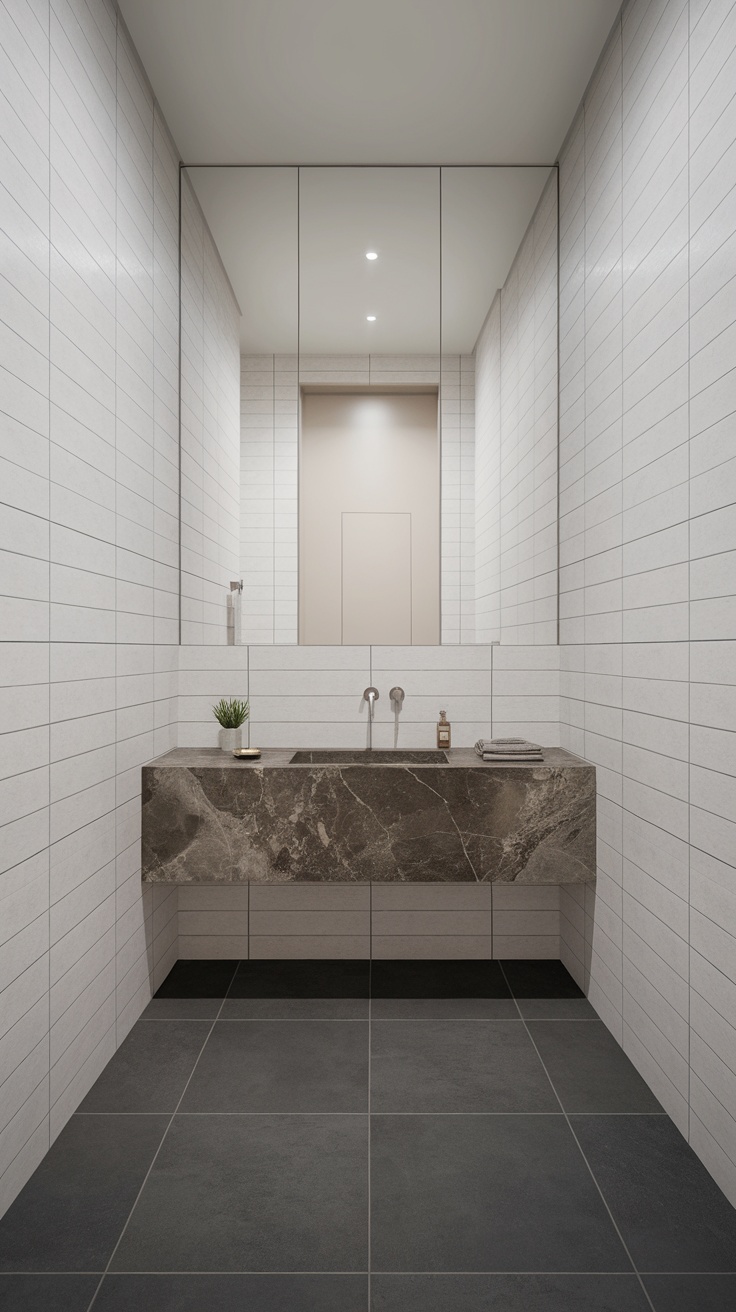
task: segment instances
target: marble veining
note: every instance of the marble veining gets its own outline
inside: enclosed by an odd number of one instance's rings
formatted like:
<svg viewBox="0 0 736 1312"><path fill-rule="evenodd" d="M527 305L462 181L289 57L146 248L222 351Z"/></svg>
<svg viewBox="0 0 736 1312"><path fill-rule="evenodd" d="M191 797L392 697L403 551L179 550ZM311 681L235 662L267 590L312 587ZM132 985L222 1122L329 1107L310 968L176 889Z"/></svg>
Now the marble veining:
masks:
<svg viewBox="0 0 736 1312"><path fill-rule="evenodd" d="M562 749L546 749L543 764L484 764L470 751L450 751L445 765L363 763L346 765L291 764L294 750L265 751L257 762L245 763L212 749L178 749L143 767L142 878L148 882L200 883L379 882L497 882L523 884L560 884L587 881L595 875L595 769Z"/></svg>

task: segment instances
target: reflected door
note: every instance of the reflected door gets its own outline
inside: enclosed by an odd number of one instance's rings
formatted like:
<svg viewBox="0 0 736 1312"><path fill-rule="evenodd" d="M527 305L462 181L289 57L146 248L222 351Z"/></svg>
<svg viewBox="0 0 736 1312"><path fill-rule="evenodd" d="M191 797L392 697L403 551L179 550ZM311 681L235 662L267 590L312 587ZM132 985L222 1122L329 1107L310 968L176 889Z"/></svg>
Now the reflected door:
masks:
<svg viewBox="0 0 736 1312"><path fill-rule="evenodd" d="M342 519L341 570L342 580L342 643L347 644L411 645L412 641L412 561L411 540L412 516L408 513L344 512Z"/></svg>
<svg viewBox="0 0 736 1312"><path fill-rule="evenodd" d="M440 630L439 490L439 455L437 393L322 393L305 393L302 398L300 478L300 642L312 644L368 643L397 644L437 644Z"/></svg>

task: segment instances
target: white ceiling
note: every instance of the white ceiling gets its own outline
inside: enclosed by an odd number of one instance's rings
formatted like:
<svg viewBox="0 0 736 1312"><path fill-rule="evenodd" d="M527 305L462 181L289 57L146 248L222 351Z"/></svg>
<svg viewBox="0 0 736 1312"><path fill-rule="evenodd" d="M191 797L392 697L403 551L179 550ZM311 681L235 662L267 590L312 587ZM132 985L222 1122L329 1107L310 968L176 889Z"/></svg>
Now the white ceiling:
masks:
<svg viewBox="0 0 736 1312"><path fill-rule="evenodd" d="M544 163L555 158L617 12L621 0L120 0L120 7L182 156L186 162L293 163Z"/></svg>
<svg viewBox="0 0 736 1312"><path fill-rule="evenodd" d="M241 347L245 353L394 354L436 353L440 347L447 353L471 352L497 288L502 285L550 172L547 168L452 168L441 171L431 168L378 168L334 169L288 168L201 168L188 171L242 310ZM375 262L364 258L367 250L378 252Z"/></svg>

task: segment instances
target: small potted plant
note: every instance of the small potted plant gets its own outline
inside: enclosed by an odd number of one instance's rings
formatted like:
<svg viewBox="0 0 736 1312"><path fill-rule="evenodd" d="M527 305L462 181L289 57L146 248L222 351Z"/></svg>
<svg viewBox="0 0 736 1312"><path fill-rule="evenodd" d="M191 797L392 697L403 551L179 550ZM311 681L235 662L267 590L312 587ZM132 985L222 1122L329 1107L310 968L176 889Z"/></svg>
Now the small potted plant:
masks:
<svg viewBox="0 0 736 1312"><path fill-rule="evenodd" d="M241 726L249 717L249 702L236 699L222 699L213 708L214 715L221 726L218 737L219 746L222 751L229 752L240 749L242 737Z"/></svg>

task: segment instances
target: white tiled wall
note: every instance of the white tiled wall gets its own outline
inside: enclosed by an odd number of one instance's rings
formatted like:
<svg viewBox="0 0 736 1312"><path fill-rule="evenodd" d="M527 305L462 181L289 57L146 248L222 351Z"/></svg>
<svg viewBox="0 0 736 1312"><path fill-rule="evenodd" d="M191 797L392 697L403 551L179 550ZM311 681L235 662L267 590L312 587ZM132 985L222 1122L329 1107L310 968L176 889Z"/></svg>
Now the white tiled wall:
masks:
<svg viewBox="0 0 736 1312"><path fill-rule="evenodd" d="M440 387L441 433L441 583L442 642L453 643L475 641L474 420L474 362L472 356L442 356L426 356L356 356L272 355L241 357L241 574L244 584L242 633L245 641L255 644L286 644L298 641L298 419L299 385L405 386L434 384Z"/></svg>
<svg viewBox="0 0 736 1312"><path fill-rule="evenodd" d="M302 647L295 646L183 647L179 648L179 746L216 746L218 727L211 708L221 696L249 698L251 710L249 730L251 744L271 747L360 748L367 746L367 706L361 697L369 684L378 687L372 742L376 748L435 748L438 711L445 709L452 726L452 746L471 748L480 736L522 735L547 746L560 745L560 648L553 646L497 646L477 645L412 646ZM398 717L388 695L393 686L403 687L406 697Z"/></svg>
<svg viewBox="0 0 736 1312"><path fill-rule="evenodd" d="M599 860L597 892L565 889L561 910L563 957L582 980L589 970L592 1002L723 1188L736 1201L736 642L736 460L734 453L736 307L735 248L736 9L731 0L633 0L625 6L561 156L561 682L563 742L597 764Z"/></svg>
<svg viewBox="0 0 736 1312"><path fill-rule="evenodd" d="M225 645L227 640L229 584L240 577L240 394L239 309L186 172L182 173L181 275L181 642Z"/></svg>
<svg viewBox="0 0 736 1312"><path fill-rule="evenodd" d="M553 170L504 286L492 305L476 346L475 361L477 408L475 499L476 537L476 627L479 640L521 645L557 643L557 181Z"/></svg>
<svg viewBox="0 0 736 1312"><path fill-rule="evenodd" d="M501 481L500 461L501 455L501 295L499 291L494 299L475 347L475 385L476 389L474 466L475 488L475 603L477 640L481 642L501 642L501 517L500 513Z"/></svg>
<svg viewBox="0 0 736 1312"><path fill-rule="evenodd" d="M0 775L0 1212L11 1201L124 1036L177 955L177 891L140 887L140 765L176 742L178 662L178 156L111 0L21 0L1 7L3 184L0 190L0 336L3 360L0 409ZM213 439L210 393L226 389L211 360L231 330L237 379L237 333L227 300L210 297L187 320L202 352L201 384L191 383L200 407L200 453ZM190 500L200 547L188 542L201 564L198 623L205 624L209 589L223 544L205 526L224 517L214 484L226 468L212 445ZM203 259L213 260L203 228L198 239ZM237 458L237 382L233 425Z"/></svg>
<svg viewBox="0 0 736 1312"><path fill-rule="evenodd" d="M373 729L374 747L435 748L439 709L445 709L452 726L452 746L471 747L479 737L491 734L491 652L498 652L487 645L425 647L417 646L387 647L371 646L333 647L263 646L180 648L179 703L179 743L183 746L216 746L218 726L212 715L212 704L224 695L250 698L250 744L273 747L364 748L367 744L367 705L361 694L371 684L379 689ZM391 687L400 685L407 696L397 717L388 696ZM529 716L537 713L536 699L520 700L514 709ZM548 730L556 736L557 723Z"/></svg>
<svg viewBox="0 0 736 1312"><path fill-rule="evenodd" d="M544 746L560 746L560 647L546 645L512 646L496 645L492 647L492 723L494 736L519 736Z"/></svg>
<svg viewBox="0 0 736 1312"><path fill-rule="evenodd" d="M241 356L240 397L241 444L240 449L240 575L243 579L242 638L251 643L296 643L298 639L298 375L296 355Z"/></svg>

